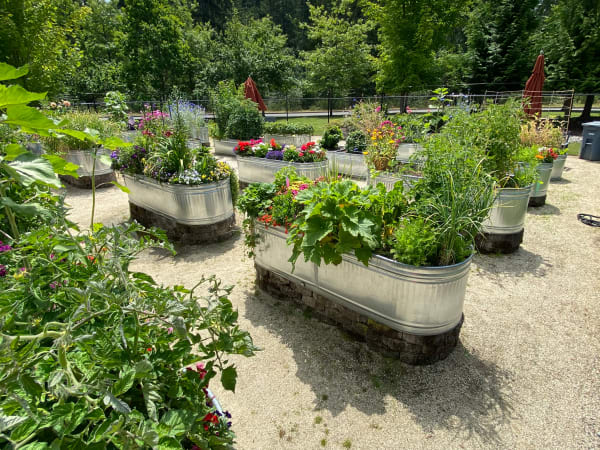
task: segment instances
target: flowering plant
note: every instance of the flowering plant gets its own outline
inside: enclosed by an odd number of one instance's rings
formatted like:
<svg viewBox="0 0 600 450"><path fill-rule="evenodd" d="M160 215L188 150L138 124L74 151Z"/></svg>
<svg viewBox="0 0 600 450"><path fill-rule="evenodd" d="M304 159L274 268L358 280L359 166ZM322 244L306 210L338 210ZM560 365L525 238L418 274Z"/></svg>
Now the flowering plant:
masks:
<svg viewBox="0 0 600 450"><path fill-rule="evenodd" d="M558 158L559 154L559 153L552 148L546 148L544 147L539 149L537 155L536 153L536 158L542 163L552 163Z"/></svg>
<svg viewBox="0 0 600 450"><path fill-rule="evenodd" d="M317 144L314 142L309 142L302 145L299 151L296 146L291 145L284 148L283 155L283 160L288 161L305 163L303 162L317 162L325 160L326 156L325 152L318 148Z"/></svg>
<svg viewBox="0 0 600 450"><path fill-rule="evenodd" d="M241 156L255 156L255 147L263 143L262 139L252 139L248 141L238 141L238 145L233 149L234 154Z"/></svg>
<svg viewBox="0 0 600 450"><path fill-rule="evenodd" d="M370 137L370 141L366 155L367 164L372 168L379 170L386 170L391 166L393 167L397 153L399 144L405 139L402 133L402 127L394 125L391 121L386 120L381 122L377 128L369 131Z"/></svg>

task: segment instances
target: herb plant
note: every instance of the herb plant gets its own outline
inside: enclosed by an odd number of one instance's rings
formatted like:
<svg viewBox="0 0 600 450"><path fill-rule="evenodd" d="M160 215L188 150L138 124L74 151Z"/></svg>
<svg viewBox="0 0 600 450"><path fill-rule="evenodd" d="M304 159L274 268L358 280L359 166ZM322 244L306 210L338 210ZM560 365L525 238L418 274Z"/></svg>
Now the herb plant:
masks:
<svg viewBox="0 0 600 450"><path fill-rule="evenodd" d="M329 126L325 131L319 143L321 147L328 150L332 150L337 148L339 141L343 139L343 134L339 126Z"/></svg>

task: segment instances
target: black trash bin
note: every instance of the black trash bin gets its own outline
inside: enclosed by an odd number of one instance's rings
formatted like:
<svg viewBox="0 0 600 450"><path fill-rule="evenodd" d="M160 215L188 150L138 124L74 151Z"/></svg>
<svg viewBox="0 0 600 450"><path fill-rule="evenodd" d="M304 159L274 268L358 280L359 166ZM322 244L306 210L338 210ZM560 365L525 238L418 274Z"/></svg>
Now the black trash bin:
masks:
<svg viewBox="0 0 600 450"><path fill-rule="evenodd" d="M600 120L583 124L583 137L580 150L579 158L592 161L600 161Z"/></svg>

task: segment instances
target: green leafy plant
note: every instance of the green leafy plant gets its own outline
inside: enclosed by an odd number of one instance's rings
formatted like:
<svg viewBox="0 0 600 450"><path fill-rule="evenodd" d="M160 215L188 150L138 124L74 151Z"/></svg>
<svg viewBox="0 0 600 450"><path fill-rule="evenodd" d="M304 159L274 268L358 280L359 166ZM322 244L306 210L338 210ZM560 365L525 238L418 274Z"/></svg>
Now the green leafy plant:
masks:
<svg viewBox="0 0 600 450"><path fill-rule="evenodd" d="M350 133L346 141L346 151L352 153L362 153L366 151L368 146L368 137L366 133L360 130L357 130Z"/></svg>
<svg viewBox="0 0 600 450"><path fill-rule="evenodd" d="M266 122L264 125L264 130L265 134L286 135L312 135L314 132L314 128L311 124L291 123L280 121L276 122Z"/></svg>
<svg viewBox="0 0 600 450"><path fill-rule="evenodd" d="M229 116L227 121L226 136L229 138L242 140L261 137L263 133L263 126L264 120L255 103L250 100L243 100L238 107L233 110Z"/></svg>
<svg viewBox="0 0 600 450"><path fill-rule="evenodd" d="M416 266L433 265L437 262L438 244L435 232L422 218L408 218L400 223L387 243L395 260L402 263Z"/></svg>
<svg viewBox="0 0 600 450"><path fill-rule="evenodd" d="M227 127L230 115L238 108L243 99L242 87L237 87L233 81L221 81L214 90L210 91L210 99L211 107L215 115L216 128L212 130L214 137L222 140L226 135Z"/></svg>
<svg viewBox="0 0 600 450"><path fill-rule="evenodd" d="M331 126L326 129L319 143L322 148L330 150L336 149L338 145L339 141L343 139L343 134L339 126Z"/></svg>
<svg viewBox="0 0 600 450"><path fill-rule="evenodd" d="M118 91L110 91L106 93L104 100L105 109L112 121L119 124L123 127L127 124L128 120L128 111L129 109L126 103L126 96L122 93Z"/></svg>
<svg viewBox="0 0 600 450"><path fill-rule="evenodd" d="M235 366L226 359L228 354L252 355L255 349L249 335L237 327L237 314L227 297L231 290L212 277L202 279L192 288L161 286L146 274L130 270L129 264L143 251L151 247L173 249L164 239L164 233L154 229L147 230L135 223L111 227L93 223L89 231L81 232L65 218L67 213L60 199L47 197L53 208L19 201L33 189L41 197L51 187L60 187L57 173L72 174L72 168L58 156L36 157L17 144L0 142L0 185L2 205L9 223L0 246L0 348L2 355L0 362L0 446L15 448L166 448L230 448L234 439L228 412L221 412L211 399L208 384L219 374L224 389L235 390L237 375ZM41 95L0 85L1 119L5 124L42 135L51 135L59 125L25 104ZM0 64L0 81L27 71ZM95 136L61 127L60 133L93 140ZM107 138L97 142L109 147L126 144L116 139ZM34 225L21 219L33 211L38 216Z"/></svg>
<svg viewBox="0 0 600 450"><path fill-rule="evenodd" d="M353 252L357 259L366 265L374 250L380 246L379 237L381 225L370 209L372 202L369 196L370 188L363 192L353 181L346 180L335 183L320 183L299 193L295 199L303 206L291 229L288 243L294 245L290 262L294 263L302 253L306 261L312 261L319 266L322 260L326 264L341 264L343 254Z"/></svg>

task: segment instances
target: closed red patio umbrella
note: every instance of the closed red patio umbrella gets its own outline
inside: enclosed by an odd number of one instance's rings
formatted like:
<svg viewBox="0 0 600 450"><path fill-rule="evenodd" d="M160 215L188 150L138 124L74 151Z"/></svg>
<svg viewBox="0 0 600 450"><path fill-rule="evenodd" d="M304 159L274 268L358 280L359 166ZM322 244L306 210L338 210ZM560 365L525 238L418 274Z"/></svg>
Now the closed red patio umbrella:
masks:
<svg viewBox="0 0 600 450"><path fill-rule="evenodd" d="M525 87L523 94L523 97L529 99L529 104L524 107L524 112L531 117L536 116L541 116L542 106L542 90L545 79L544 70L544 55L542 51L537 58L531 75L527 81Z"/></svg>
<svg viewBox="0 0 600 450"><path fill-rule="evenodd" d="M254 81L250 76L244 83L244 93L245 97L253 101L258 104L259 111L266 111L267 109Z"/></svg>

